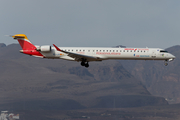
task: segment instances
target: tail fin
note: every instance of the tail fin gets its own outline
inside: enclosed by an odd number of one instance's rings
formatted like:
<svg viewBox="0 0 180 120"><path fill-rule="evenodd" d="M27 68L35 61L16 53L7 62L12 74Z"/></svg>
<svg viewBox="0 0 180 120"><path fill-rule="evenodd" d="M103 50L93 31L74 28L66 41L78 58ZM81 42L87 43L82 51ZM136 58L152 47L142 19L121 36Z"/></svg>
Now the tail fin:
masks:
<svg viewBox="0 0 180 120"><path fill-rule="evenodd" d="M18 40L19 43L23 50L35 50L36 48L28 39L26 35L24 34L17 34L11 37L13 37L13 38Z"/></svg>
<svg viewBox="0 0 180 120"><path fill-rule="evenodd" d="M18 40L19 43L22 48L22 50L20 50L20 52L25 54L32 55L38 57L45 57L38 51L37 51L35 46L30 42L25 34L17 34L13 36L10 37L14 37L13 38Z"/></svg>

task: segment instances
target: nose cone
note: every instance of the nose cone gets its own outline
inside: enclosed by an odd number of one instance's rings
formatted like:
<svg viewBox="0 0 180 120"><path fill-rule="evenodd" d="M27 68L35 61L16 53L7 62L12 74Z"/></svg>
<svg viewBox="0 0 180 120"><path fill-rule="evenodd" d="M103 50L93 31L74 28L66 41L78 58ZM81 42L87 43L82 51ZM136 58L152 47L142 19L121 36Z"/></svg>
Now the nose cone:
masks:
<svg viewBox="0 0 180 120"><path fill-rule="evenodd" d="M173 59L177 58L175 56L171 54L171 58Z"/></svg>
<svg viewBox="0 0 180 120"><path fill-rule="evenodd" d="M169 57L169 62L174 60L176 57L174 55L170 54L168 55Z"/></svg>

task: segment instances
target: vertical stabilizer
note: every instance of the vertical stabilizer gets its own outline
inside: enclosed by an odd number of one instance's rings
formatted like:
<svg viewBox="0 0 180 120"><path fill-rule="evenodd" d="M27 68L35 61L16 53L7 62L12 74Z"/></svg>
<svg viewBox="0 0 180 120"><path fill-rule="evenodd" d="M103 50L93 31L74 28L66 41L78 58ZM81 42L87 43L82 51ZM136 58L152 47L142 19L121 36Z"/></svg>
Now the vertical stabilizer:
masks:
<svg viewBox="0 0 180 120"><path fill-rule="evenodd" d="M13 35L12 37L17 40L18 40L19 43L22 48L22 50L20 50L20 52L26 54L35 56L40 57L44 57L40 52L36 50L37 48L30 42L25 34L15 34L17 35Z"/></svg>
<svg viewBox="0 0 180 120"><path fill-rule="evenodd" d="M36 48L28 39L26 35L24 34L17 34L11 37L13 37L13 38L18 40L19 43L23 50L35 50Z"/></svg>

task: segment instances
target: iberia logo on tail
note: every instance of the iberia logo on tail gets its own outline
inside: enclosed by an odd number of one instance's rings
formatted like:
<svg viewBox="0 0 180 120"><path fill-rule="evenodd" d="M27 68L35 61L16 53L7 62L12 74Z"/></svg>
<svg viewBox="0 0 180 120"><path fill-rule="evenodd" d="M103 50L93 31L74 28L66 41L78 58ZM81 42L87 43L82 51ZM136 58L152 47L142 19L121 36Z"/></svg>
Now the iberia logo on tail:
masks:
<svg viewBox="0 0 180 120"><path fill-rule="evenodd" d="M19 43L22 48L21 52L25 54L36 56L43 57L43 55L38 51L37 51L35 46L30 42L25 34L18 34L11 36L15 39L17 39Z"/></svg>

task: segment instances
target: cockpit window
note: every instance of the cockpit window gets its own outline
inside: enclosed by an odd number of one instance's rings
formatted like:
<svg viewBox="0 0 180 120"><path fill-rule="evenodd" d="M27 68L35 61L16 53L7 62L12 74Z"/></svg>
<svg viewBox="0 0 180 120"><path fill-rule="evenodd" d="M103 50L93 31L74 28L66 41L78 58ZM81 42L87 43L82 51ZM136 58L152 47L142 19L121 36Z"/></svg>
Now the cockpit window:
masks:
<svg viewBox="0 0 180 120"><path fill-rule="evenodd" d="M168 53L168 51L163 50L159 50L161 51L159 52Z"/></svg>

